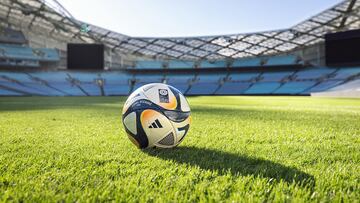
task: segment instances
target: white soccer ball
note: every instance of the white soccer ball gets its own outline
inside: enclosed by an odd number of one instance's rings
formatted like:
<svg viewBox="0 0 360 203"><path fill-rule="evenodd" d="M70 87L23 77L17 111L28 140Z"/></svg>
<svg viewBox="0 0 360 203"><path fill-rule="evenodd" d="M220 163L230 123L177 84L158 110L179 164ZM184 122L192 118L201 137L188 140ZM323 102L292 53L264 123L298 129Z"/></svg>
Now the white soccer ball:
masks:
<svg viewBox="0 0 360 203"><path fill-rule="evenodd" d="M171 148L176 146L182 142L189 129L191 120L190 113L190 108L188 102L180 91L173 87L162 83L151 83L143 86L134 91L128 98L123 107L122 118L123 124L129 138L135 145L142 149L145 148L157 147L162 148Z"/></svg>

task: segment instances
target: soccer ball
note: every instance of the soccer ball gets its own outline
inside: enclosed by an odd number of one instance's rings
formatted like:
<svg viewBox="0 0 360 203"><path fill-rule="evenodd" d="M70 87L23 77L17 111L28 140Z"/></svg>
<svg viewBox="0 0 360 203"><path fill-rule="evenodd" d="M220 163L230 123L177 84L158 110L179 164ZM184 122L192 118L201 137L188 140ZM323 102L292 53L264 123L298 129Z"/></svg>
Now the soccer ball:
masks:
<svg viewBox="0 0 360 203"><path fill-rule="evenodd" d="M165 148L171 148L176 146L182 142L189 129L190 123L191 121L189 104L181 92L173 87L165 84L157 83L151 83L143 86L134 91L128 98L124 105L122 115L122 121L129 138L136 146L142 149L154 147Z"/></svg>

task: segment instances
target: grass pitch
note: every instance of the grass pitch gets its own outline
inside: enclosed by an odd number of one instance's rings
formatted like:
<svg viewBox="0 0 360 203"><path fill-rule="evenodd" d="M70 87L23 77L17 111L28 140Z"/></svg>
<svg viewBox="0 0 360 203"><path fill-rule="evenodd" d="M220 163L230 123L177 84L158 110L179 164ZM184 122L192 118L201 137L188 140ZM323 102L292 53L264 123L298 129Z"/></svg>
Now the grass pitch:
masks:
<svg viewBox="0 0 360 203"><path fill-rule="evenodd" d="M360 202L360 100L352 99L319 99L307 97L192 97L188 98L192 111L193 122L186 138L178 148L169 150L138 150L128 139L124 132L121 121L121 110L125 97L88 97L58 98L38 97L14 98L2 97L0 101L0 201L22 201L35 202L76 201L171 202L231 202L295 201L304 202L313 201Z"/></svg>

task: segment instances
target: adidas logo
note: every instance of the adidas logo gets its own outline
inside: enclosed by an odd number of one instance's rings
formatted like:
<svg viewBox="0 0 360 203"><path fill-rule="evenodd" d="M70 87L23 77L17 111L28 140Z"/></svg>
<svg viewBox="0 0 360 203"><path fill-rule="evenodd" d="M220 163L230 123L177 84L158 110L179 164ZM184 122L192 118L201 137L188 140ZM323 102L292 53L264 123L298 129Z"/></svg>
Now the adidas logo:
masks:
<svg viewBox="0 0 360 203"><path fill-rule="evenodd" d="M150 128L163 128L163 127L157 118L149 127Z"/></svg>

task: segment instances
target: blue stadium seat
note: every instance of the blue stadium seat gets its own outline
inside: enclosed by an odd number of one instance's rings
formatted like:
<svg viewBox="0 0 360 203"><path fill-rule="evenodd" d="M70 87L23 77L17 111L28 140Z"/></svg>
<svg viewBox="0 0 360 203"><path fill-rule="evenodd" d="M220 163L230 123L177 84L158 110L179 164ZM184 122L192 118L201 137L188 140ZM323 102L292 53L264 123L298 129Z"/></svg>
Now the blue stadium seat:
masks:
<svg viewBox="0 0 360 203"><path fill-rule="evenodd" d="M34 89L34 88L23 85L16 83L0 79L0 87L3 87L3 89L8 89L15 92L19 92L25 95L47 95L46 92L44 92L38 89Z"/></svg>
<svg viewBox="0 0 360 203"><path fill-rule="evenodd" d="M122 95L128 95L130 91L130 85L128 84L104 84L104 88L105 94L109 96Z"/></svg>
<svg viewBox="0 0 360 203"><path fill-rule="evenodd" d="M309 69L305 69L301 70L300 71L296 73L296 79L299 80L308 80L320 78L332 73L335 71L336 71L336 69L324 68L313 68Z"/></svg>
<svg viewBox="0 0 360 203"><path fill-rule="evenodd" d="M294 95L303 93L306 90L310 88L316 84L316 82L314 81L291 81L293 82L288 82L284 84L279 88L272 93L277 94L290 94Z"/></svg>
<svg viewBox="0 0 360 203"><path fill-rule="evenodd" d="M226 68L227 66L226 61L213 61L215 62L209 61L201 61L200 66L200 68Z"/></svg>
<svg viewBox="0 0 360 203"><path fill-rule="evenodd" d="M80 85L79 83L79 88L82 88L86 93L87 94L90 96L101 96L101 91L100 87L96 84L92 83L81 83Z"/></svg>
<svg viewBox="0 0 360 203"><path fill-rule="evenodd" d="M1 44L0 45L0 50L1 54L0 57L7 59L8 59L7 64L8 64L12 65L12 63L15 62L13 65L20 66L28 66L37 67L39 66L38 62L41 61L52 62L56 62L60 60L60 57L57 51L54 49L45 48L33 49L29 47L19 45ZM15 60L25 60L22 62L18 62ZM3 62L1 63L7 62L3 60Z"/></svg>
<svg viewBox="0 0 360 203"><path fill-rule="evenodd" d="M233 73L229 75L230 82L231 81L235 82L244 81L248 81L252 79L257 77L260 74L258 73Z"/></svg>
<svg viewBox="0 0 360 203"><path fill-rule="evenodd" d="M22 83L27 82L29 83L33 82L33 81L30 76L25 73L19 72L0 72L0 78L1 76L18 81Z"/></svg>
<svg viewBox="0 0 360 203"><path fill-rule="evenodd" d="M0 49L3 50L4 50L4 54L7 58L20 59L36 60L38 59L35 55L34 57L33 51L30 47L26 47L19 45L0 44Z"/></svg>
<svg viewBox="0 0 360 203"><path fill-rule="evenodd" d="M353 67L351 68L340 68L336 73L335 71L335 75L334 79L340 79L344 80L352 76L360 74L360 67Z"/></svg>
<svg viewBox="0 0 360 203"><path fill-rule="evenodd" d="M135 65L135 69L163 69L163 62L161 61L137 61Z"/></svg>
<svg viewBox="0 0 360 203"><path fill-rule="evenodd" d="M52 87L63 91L66 92L66 95L73 96L86 96L86 94L81 91L78 87L73 85L68 82L51 82L50 84Z"/></svg>
<svg viewBox="0 0 360 203"><path fill-rule="evenodd" d="M136 82L135 83L134 87L133 87L132 91L134 91L140 87L147 84L152 83L162 83L163 81L163 75L157 74L137 74L135 77Z"/></svg>
<svg viewBox="0 0 360 203"><path fill-rule="evenodd" d="M192 74L168 74L166 77L166 83L174 87L180 91L184 94L186 93L186 92L189 88L190 81L192 81L193 80L195 76Z"/></svg>
<svg viewBox="0 0 360 203"><path fill-rule="evenodd" d="M246 59L240 59L236 60L232 63L231 67L235 68L240 67L257 67L261 65L260 62L261 64L261 59L259 58L248 58Z"/></svg>
<svg viewBox="0 0 360 203"><path fill-rule="evenodd" d="M96 81L97 78L100 78L100 73L92 72L68 72L69 75L73 78L77 79L81 82L92 82Z"/></svg>
<svg viewBox="0 0 360 203"><path fill-rule="evenodd" d="M100 79L100 73L92 72L69 72L69 74L71 77L80 81L79 87L89 95L92 96L99 96L101 95L101 91L99 86L97 85L96 80L96 79Z"/></svg>
<svg viewBox="0 0 360 203"><path fill-rule="evenodd" d="M169 60L168 67L170 69L190 69L194 68L194 62L190 61L185 61L171 60L170 62Z"/></svg>
<svg viewBox="0 0 360 203"><path fill-rule="evenodd" d="M60 60L60 58L59 54L55 49L45 48L42 48L38 49L33 49L33 53L38 57L38 60L42 61L55 62Z"/></svg>
<svg viewBox="0 0 360 203"><path fill-rule="evenodd" d="M10 91L11 90L1 89L1 86L0 88L0 96L20 96L24 95L24 94L16 92Z"/></svg>
<svg viewBox="0 0 360 203"><path fill-rule="evenodd" d="M297 60L297 56L292 55L289 55L285 56L273 56L269 57L265 65L266 66L277 66L290 65L294 65L298 64Z"/></svg>
<svg viewBox="0 0 360 203"><path fill-rule="evenodd" d="M28 92L30 94L36 94L54 96L60 96L67 95L62 92L50 87L45 85L40 82L33 79L34 75L39 76L44 75L48 75L48 77L52 77L53 75L57 75L60 73L56 72L47 73L45 72L36 72L29 74L13 72L0 72L0 76L5 76L6 78L15 80L20 82L22 84L21 85L14 83L9 82L8 86L9 85L14 88L19 90L22 91ZM46 77L37 77L40 79L44 81L48 81L46 80L52 81L54 81Z"/></svg>
<svg viewBox="0 0 360 203"><path fill-rule="evenodd" d="M186 95L210 95L214 94L217 89L218 89L219 85L218 83L196 83L191 86L191 87L186 93Z"/></svg>
<svg viewBox="0 0 360 203"><path fill-rule="evenodd" d="M280 87L281 83L277 82L257 82L259 83L254 83L251 87L244 92L246 94L270 94L276 90L276 89Z"/></svg>
<svg viewBox="0 0 360 203"><path fill-rule="evenodd" d="M101 74L101 77L106 80L105 81L104 86L104 90L106 95L128 95L130 91L130 83L129 81L132 76L124 73L122 72L117 72L113 71L115 72L106 72Z"/></svg>
<svg viewBox="0 0 360 203"><path fill-rule="evenodd" d="M1 59L0 57L0 66L9 67L13 66L20 67L32 67L36 68L41 66L40 65L39 61L30 60L22 59L17 59L3 58Z"/></svg>
<svg viewBox="0 0 360 203"><path fill-rule="evenodd" d="M226 75L225 73L218 73L214 74L198 74L197 77L197 81L201 83L218 83L220 79L222 79L227 76Z"/></svg>
<svg viewBox="0 0 360 203"><path fill-rule="evenodd" d="M278 82L287 77L288 77L294 73L293 71L281 71L279 72L266 72L261 75L262 78L261 81L266 82Z"/></svg>
<svg viewBox="0 0 360 203"><path fill-rule="evenodd" d="M56 90L57 94L61 95L72 96L83 96L85 95L78 87L71 84L68 80L68 74L72 73L73 72L57 71L48 71L50 72L36 71L38 72L33 72L29 74L34 77L35 77L47 82L49 86Z"/></svg>
<svg viewBox="0 0 360 203"><path fill-rule="evenodd" d="M34 72L30 72L29 74L33 77L35 77L48 82L48 83L59 82L67 82L66 78L68 77L67 74L69 72L59 71L38 71Z"/></svg>
<svg viewBox="0 0 360 203"><path fill-rule="evenodd" d="M236 95L244 93L245 90L249 88L249 86L253 83L247 82L226 82L214 93L217 95Z"/></svg>
<svg viewBox="0 0 360 203"><path fill-rule="evenodd" d="M326 80L328 81L324 81L319 84L318 84L309 90L305 92L309 93L316 92L320 92L325 91L338 85L344 82L340 80Z"/></svg>
<svg viewBox="0 0 360 203"><path fill-rule="evenodd" d="M197 76L197 80L191 86L191 87L187 93L189 95L210 95L215 93L215 92L219 87L220 83L219 81L227 75L225 74L200 74Z"/></svg>
<svg viewBox="0 0 360 203"><path fill-rule="evenodd" d="M3 43L21 44L26 44L27 42L27 41L24 35L21 31L14 30L10 28L0 28L0 42Z"/></svg>

